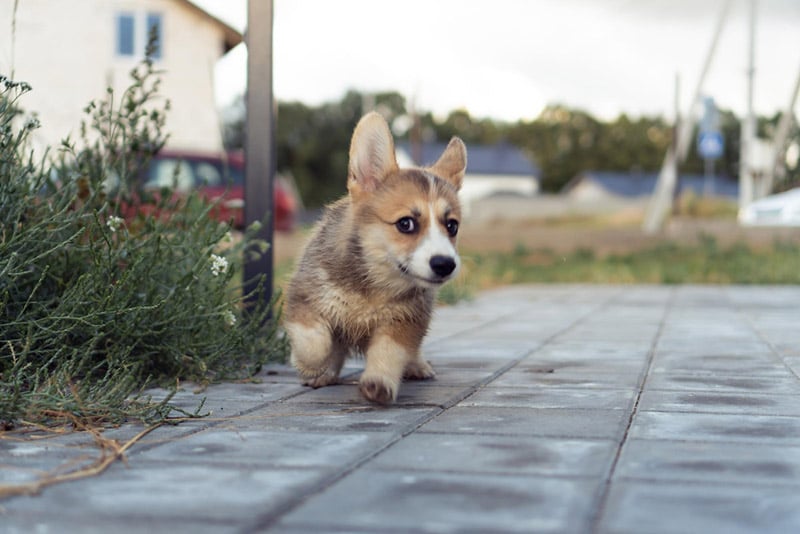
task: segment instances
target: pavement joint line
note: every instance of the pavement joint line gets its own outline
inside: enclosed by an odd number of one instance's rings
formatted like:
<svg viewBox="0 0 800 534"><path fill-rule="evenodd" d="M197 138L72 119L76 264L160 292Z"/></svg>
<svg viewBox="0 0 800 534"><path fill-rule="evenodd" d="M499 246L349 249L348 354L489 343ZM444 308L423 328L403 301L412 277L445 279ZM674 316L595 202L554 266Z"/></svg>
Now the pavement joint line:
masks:
<svg viewBox="0 0 800 534"><path fill-rule="evenodd" d="M139 442L131 449L130 453L136 452L137 453L153 449L165 444L181 440L240 418L267 407L272 404L278 404L307 392L304 390L300 390L280 397L274 400L262 402L244 410L237 414L229 417L213 417L207 420L205 416L185 419L187 421L205 422L206 426L199 427L180 435L160 441L148 443Z"/></svg>
<svg viewBox="0 0 800 534"><path fill-rule="evenodd" d="M642 375L626 426L617 448L606 478L601 487L600 494L593 515L589 521L589 532L594 533L599 532L609 497L612 483L624 447L628 439L629 433L638 410L639 406L655 356L659 342L663 334L667 319L672 311L678 288L673 287L665 304L663 313L647 354L645 369Z"/></svg>
<svg viewBox="0 0 800 534"><path fill-rule="evenodd" d="M246 533L262 532L274 526L284 516L290 513L313 496L321 493L359 468L372 460L389 448L445 410L440 407L435 407L430 415L421 417L397 433L384 444L373 451L344 465L329 475L318 480L303 491L299 491L294 495L286 498L283 503L275 507L270 511L261 516L257 516L249 525L242 528L239 532Z"/></svg>
<svg viewBox="0 0 800 534"><path fill-rule="evenodd" d="M514 310L482 323L477 327L468 327L454 332L443 337L437 339L431 343L431 349L442 343L453 338L460 336L466 333L472 333L496 326L497 324L501 324L510 318L518 316L520 312L530 306L530 303L526 303L516 306ZM618 291L597 307L602 308L610 301L618 297L622 292ZM546 301L553 298L549 296L547 297L539 297L536 302ZM564 330L571 328L571 326L567 326ZM591 314L590 311L587 315Z"/></svg>
<svg viewBox="0 0 800 534"><path fill-rule="evenodd" d="M432 409L430 414L423 416L400 431L391 439L375 450L347 464L329 476L318 481L306 490L293 497L287 498L285 502L244 528L239 532L248 533L262 532L272 527L284 516L290 513L313 496L321 493L337 482L343 479L387 450L450 408L471 395L478 389L484 386L497 376L518 362L511 362L489 377L465 388L465 393L449 403L446 403L448 407L438 406L423 406Z"/></svg>
<svg viewBox="0 0 800 534"><path fill-rule="evenodd" d="M280 519L300 506L310 498L323 492L336 483L343 479L431 421L454 406L462 402L490 383L551 342L558 337L571 330L586 320L598 310L607 306L621 295L621 290L605 300L601 303L573 321L567 326L550 335L540 344L503 366L491 375L465 388L463 393L444 405L435 407L430 414L423 416L400 431L384 445L344 466L329 476L318 481L305 490L292 497L287 498L283 504L275 507L272 511L256 518L251 524L239 532L246 533L262 532L274 526ZM479 330L517 315L524 305L511 312L481 325ZM434 346L444 339L448 339L466 331L473 331L477 329L466 329L436 341ZM299 396L302 392L290 397Z"/></svg>
<svg viewBox="0 0 800 534"><path fill-rule="evenodd" d="M542 342L519 357L514 359L485 380L469 394L457 402L462 402L474 394L480 389L484 387L515 367L522 362L549 345L557 338L563 335L583 323L591 316L598 311L606 307L623 293L620 291L609 297L592 309L576 319L568 325L547 337ZM503 319L507 318L510 315L505 315Z"/></svg>
<svg viewBox="0 0 800 534"><path fill-rule="evenodd" d="M747 314L743 309L741 305L737 305L732 303L729 295L730 289L729 287L725 292L732 307L744 320L756 334L761 341L768 347L771 354L780 364L788 370L791 375L800 380L800 374L790 365L786 361L777 350L774 345L764 334L753 321L750 315Z"/></svg>
<svg viewBox="0 0 800 534"><path fill-rule="evenodd" d="M491 319L490 321L483 323L478 328L465 328L452 333L437 339L431 343L430 347L434 348L445 341L455 338L469 332L475 332L494 325L516 315L520 310L524 309L525 305L521 305L513 311L505 314L497 318Z"/></svg>
<svg viewBox="0 0 800 534"><path fill-rule="evenodd" d="M288 514L312 497L323 492L331 486L351 474L359 468L369 462L449 409L459 403L518 363L521 358L516 361L510 362L488 377L464 388L464 392L451 401L435 407L424 405L425 408L433 408L430 413L411 423L383 445L375 450L349 463L329 476L318 481L306 490L293 497L287 498L283 504L275 507L272 511L257 519L239 532L250 533L261 532L272 527L284 516ZM414 407L412 406L404 406L403 408Z"/></svg>

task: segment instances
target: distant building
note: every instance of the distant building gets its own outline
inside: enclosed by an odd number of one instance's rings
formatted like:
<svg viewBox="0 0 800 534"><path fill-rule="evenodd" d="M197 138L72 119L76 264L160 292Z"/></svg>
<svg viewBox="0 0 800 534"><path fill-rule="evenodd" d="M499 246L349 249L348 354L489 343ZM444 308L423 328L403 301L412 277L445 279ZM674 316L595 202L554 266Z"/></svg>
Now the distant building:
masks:
<svg viewBox="0 0 800 534"><path fill-rule="evenodd" d="M160 94L171 102L166 125L170 148L203 151L218 151L222 149L222 139L213 91L213 68L219 58L242 41L242 34L187 0L25 0L18 2L14 21L15 0L0 0L0 73L16 80L28 82L34 90L22 98L21 105L25 110L38 112L42 127L34 132L33 140L36 146L57 146L69 133L74 138L78 135L84 109L89 102L106 97L106 87L114 88L116 103L131 82L129 72L143 59L149 28L155 27L160 40L154 66L163 72Z"/></svg>
<svg viewBox="0 0 800 534"><path fill-rule="evenodd" d="M539 191L539 169L520 149L507 143L500 143L495 145L467 145L467 168L460 195L464 211L469 211L471 204L479 199L495 195L510 195L533 196ZM417 147L419 161L414 161L411 147L407 141L397 145L397 157L400 167L415 166L427 166L435 163L446 147L446 143L424 143Z"/></svg>
<svg viewBox="0 0 800 534"><path fill-rule="evenodd" d="M567 183L563 188L561 193L575 200L589 202L607 200L632 200L650 196L654 191L658 176L658 173L629 173L588 171L579 174ZM734 199L738 198L738 182L727 177L717 176L708 182L704 175L686 174L679 175L677 195L689 191L698 196L728 197Z"/></svg>

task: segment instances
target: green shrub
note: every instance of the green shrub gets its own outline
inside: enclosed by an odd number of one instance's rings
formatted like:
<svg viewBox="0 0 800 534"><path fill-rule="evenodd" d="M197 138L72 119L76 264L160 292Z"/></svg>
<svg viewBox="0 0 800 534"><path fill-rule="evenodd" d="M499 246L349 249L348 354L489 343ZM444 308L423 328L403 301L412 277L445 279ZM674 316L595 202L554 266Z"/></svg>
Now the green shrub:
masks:
<svg viewBox="0 0 800 534"><path fill-rule="evenodd" d="M111 90L104 100L90 103L81 132L81 148L66 140L55 155L36 161L26 144L27 134L38 124L24 119L17 102L31 87L2 77L0 84L0 429L17 421L44 423L67 419L97 423L116 422L133 417L145 420L161 420L173 410L166 401L154 402L140 394L144 388L155 384L176 386L177 380L210 381L253 374L264 362L285 357L285 342L278 336L271 304L255 295L243 295L240 270L243 256L265 250L249 231L237 244L232 242L229 226L208 217L210 207L195 196L180 199L167 188L150 198L151 209L136 213L134 206L143 199L132 186L134 176L166 142L162 129L168 104L158 100L158 74L146 60L132 72L133 83L117 103ZM261 303L246 308L244 301Z"/></svg>

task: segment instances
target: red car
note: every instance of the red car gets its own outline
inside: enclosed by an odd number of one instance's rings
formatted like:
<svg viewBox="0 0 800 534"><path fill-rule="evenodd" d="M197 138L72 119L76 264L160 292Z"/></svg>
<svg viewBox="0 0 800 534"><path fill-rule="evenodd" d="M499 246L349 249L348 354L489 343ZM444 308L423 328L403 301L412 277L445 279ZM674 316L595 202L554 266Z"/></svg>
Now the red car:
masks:
<svg viewBox="0 0 800 534"><path fill-rule="evenodd" d="M211 201L219 201L211 215L218 220L226 222L233 221L234 228L244 228L244 157L241 151L228 153L225 160L222 156L180 151L165 150L158 153L145 171L142 184L145 189L158 189L175 185L177 193L185 193L195 188L201 196ZM290 187L277 176L274 183L274 229L281 231L289 231L293 229L298 205Z"/></svg>

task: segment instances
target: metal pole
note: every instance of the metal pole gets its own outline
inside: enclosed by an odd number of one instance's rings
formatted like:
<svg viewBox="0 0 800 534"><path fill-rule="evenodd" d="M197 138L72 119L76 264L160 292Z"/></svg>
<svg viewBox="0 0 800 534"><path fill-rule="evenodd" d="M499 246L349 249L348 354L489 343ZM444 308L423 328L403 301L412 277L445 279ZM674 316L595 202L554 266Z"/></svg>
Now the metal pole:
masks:
<svg viewBox="0 0 800 534"><path fill-rule="evenodd" d="M754 142L756 135L756 122L753 107L753 98L755 63L755 39L756 17L756 0L749 0L749 31L748 54L747 83L747 103L746 116L741 131L739 193L739 208L743 208L752 202L755 196L753 163L752 158L754 154Z"/></svg>
<svg viewBox="0 0 800 534"><path fill-rule="evenodd" d="M248 0L246 42L248 55L247 70L245 149L245 200L244 213L246 226L258 221L263 224L256 236L269 244L268 250L257 259L246 257L244 267L245 290L248 295L256 289L261 276L265 276L266 290L260 297L268 303L272 297L273 273L273 178L276 170L272 58L273 0Z"/></svg>

